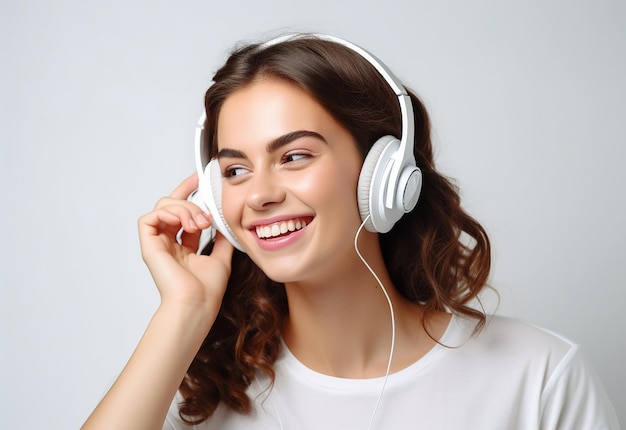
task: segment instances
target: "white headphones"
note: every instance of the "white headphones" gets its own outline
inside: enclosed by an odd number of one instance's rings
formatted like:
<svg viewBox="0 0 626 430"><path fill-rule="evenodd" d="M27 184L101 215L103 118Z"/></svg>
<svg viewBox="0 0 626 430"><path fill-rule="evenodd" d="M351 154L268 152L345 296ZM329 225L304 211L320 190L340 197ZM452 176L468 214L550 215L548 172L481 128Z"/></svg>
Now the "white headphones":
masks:
<svg viewBox="0 0 626 430"><path fill-rule="evenodd" d="M357 190L358 205L362 220L367 220L364 227L369 231L383 233L388 232L401 217L415 207L421 190L422 180L421 170L416 166L413 152L414 132L413 111L410 97L402 84L381 61L360 47L340 38L323 34L303 35L296 34L278 37L261 45L261 49L289 40L295 40L302 37L310 37L335 42L356 52L369 62L382 76L397 95L401 109L402 127L401 140L389 135L379 138L372 146L365 159L360 173ZM199 184L198 189L190 196L190 200L213 215L213 226L221 233L238 249L245 252L225 220L221 208L222 197L221 188L222 178L217 160L208 160L203 150L205 113L198 120L195 137L195 158ZM208 236L213 237L216 232L212 231L204 236L201 242L201 250Z"/></svg>

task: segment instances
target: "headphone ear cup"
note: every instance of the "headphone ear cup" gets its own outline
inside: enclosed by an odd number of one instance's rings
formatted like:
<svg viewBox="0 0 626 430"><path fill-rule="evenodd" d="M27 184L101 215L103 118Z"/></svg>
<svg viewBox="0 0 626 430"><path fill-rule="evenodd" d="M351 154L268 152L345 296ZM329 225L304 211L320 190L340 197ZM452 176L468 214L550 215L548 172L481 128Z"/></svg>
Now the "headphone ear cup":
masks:
<svg viewBox="0 0 626 430"><path fill-rule="evenodd" d="M370 149L365 159L360 172L357 190L357 198L360 215L363 222L369 214L370 217L365 224L365 228L369 231L373 232L387 232L391 227L384 231L377 229L376 225L380 224L379 219L385 217L384 213L380 214L379 208L384 201L385 187L389 178L381 182L381 178L390 158L382 153L388 154L394 152L388 150L391 144L400 142L395 137L387 135L378 139Z"/></svg>
<svg viewBox="0 0 626 430"><path fill-rule="evenodd" d="M222 193L221 184L222 178L219 166L217 160L211 160L205 168L203 180L206 181L200 189L205 203L209 210L212 216L212 224L234 247L243 252L245 252L227 223L223 215L221 203L222 201Z"/></svg>

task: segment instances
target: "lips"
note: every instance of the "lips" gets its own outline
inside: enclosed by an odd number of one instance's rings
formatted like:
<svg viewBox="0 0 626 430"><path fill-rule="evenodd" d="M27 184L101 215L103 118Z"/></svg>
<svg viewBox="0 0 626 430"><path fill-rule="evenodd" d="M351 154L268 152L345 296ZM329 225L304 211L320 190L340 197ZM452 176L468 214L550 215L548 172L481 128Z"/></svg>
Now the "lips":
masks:
<svg viewBox="0 0 626 430"><path fill-rule="evenodd" d="M312 221L312 217L306 218L298 218L288 219L269 224L261 225L257 225L254 229L258 238L267 240L288 235L305 227Z"/></svg>

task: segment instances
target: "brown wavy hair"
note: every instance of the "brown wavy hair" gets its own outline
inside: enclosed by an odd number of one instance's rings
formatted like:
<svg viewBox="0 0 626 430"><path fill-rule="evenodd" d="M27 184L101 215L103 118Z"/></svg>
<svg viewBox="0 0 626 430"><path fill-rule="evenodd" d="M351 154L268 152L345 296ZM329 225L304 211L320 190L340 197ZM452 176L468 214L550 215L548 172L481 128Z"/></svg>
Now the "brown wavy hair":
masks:
<svg viewBox="0 0 626 430"><path fill-rule="evenodd" d="M429 117L423 103L416 95L409 91L413 106L415 127L414 154L423 176L422 193L415 209L406 215L387 233L379 235L380 244L393 284L403 296L423 306L422 326L434 312L443 310L478 319L477 331L485 324L486 316L471 304L486 285L490 268L490 244L485 230L462 209L459 193L454 184L435 169ZM401 135L401 117L397 96L371 64L354 51L339 44L306 34L274 45L250 44L236 48L214 77L214 83L206 93L205 147L210 158L217 153L217 122L221 107L229 95L256 80L269 77L293 83L312 96L353 135L364 158L374 142L383 135ZM233 270L218 317L189 368L179 390L184 399L180 407L180 417L188 423L202 423L213 413L220 402L234 411L247 414L252 408L246 391L259 370L274 379L273 365L280 352L282 324L289 312L284 286L271 280L243 253L236 251L233 257Z"/></svg>

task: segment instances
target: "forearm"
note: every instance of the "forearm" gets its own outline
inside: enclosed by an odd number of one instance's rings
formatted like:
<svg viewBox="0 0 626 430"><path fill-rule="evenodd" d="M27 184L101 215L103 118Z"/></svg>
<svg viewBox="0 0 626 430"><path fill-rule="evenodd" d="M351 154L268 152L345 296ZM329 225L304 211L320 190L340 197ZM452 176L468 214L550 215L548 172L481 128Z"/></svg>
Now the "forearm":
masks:
<svg viewBox="0 0 626 430"><path fill-rule="evenodd" d="M182 309L182 306L166 307L162 305L154 315L136 349L119 377L83 426L83 430L101 429L132 430L146 430L161 429L170 404L190 364L198 350L215 317L204 312Z"/></svg>

